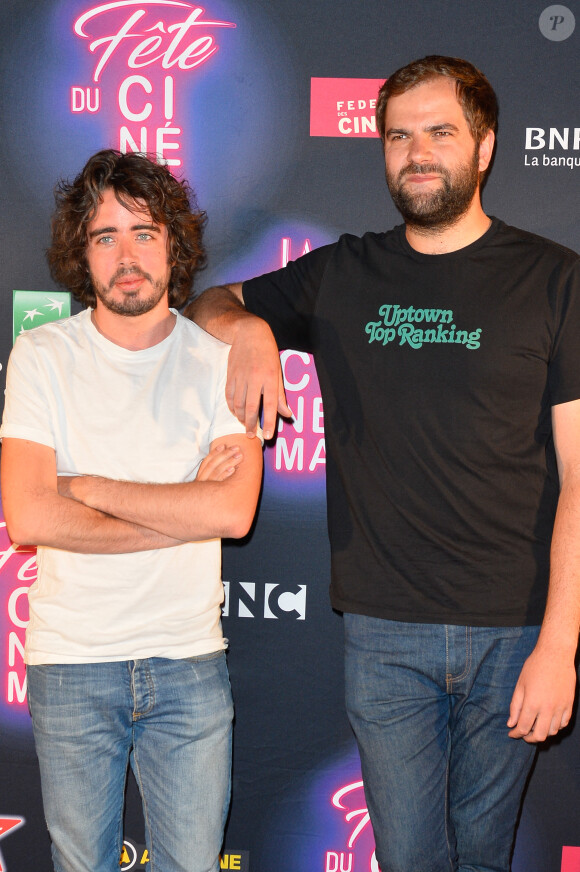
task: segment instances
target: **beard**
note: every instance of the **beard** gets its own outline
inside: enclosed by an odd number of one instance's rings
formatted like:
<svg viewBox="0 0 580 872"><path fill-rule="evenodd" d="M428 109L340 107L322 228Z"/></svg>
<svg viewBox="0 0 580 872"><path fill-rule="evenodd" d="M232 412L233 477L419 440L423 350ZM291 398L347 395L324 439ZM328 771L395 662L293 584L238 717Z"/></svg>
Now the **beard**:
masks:
<svg viewBox="0 0 580 872"><path fill-rule="evenodd" d="M123 268L117 271L110 281L108 286L101 285L91 276L94 290L97 297L104 307L115 314L135 317L146 313L154 309L168 290L168 278L159 279L155 281L150 274L144 272L138 268L128 269ZM112 296L113 287L117 281L124 277L140 277L146 279L151 284L151 292L146 296L142 296L141 289L124 293L121 299L117 299Z"/></svg>
<svg viewBox="0 0 580 872"><path fill-rule="evenodd" d="M478 188L479 180L479 155L477 147L471 162L463 165L452 171L435 164L408 164L395 177L386 172L387 185L394 203L404 219L406 224L418 229L428 230L440 230L453 225L466 213ZM412 174L430 174L437 173L440 177L440 185L436 190L426 191L411 191L404 186L405 176Z"/></svg>

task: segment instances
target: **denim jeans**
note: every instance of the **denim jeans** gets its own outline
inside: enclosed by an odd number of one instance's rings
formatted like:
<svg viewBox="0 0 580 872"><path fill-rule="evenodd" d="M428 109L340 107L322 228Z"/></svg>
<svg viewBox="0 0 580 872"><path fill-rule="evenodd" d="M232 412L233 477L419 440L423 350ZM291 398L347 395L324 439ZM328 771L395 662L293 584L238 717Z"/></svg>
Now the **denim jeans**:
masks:
<svg viewBox="0 0 580 872"><path fill-rule="evenodd" d="M142 797L150 872L217 872L230 792L232 701L224 651L181 660L155 658L123 662L29 666L27 672L29 702L40 766L44 809L52 843L55 872L118 872L123 838L124 791L129 763L133 769Z"/></svg>
<svg viewBox="0 0 580 872"><path fill-rule="evenodd" d="M523 789L535 755L535 746L508 737L507 722L511 697L522 666L537 641L539 627L486 628L397 622L345 613L347 708L360 752L365 793L376 842L376 856L383 872L509 872L516 824Z"/></svg>

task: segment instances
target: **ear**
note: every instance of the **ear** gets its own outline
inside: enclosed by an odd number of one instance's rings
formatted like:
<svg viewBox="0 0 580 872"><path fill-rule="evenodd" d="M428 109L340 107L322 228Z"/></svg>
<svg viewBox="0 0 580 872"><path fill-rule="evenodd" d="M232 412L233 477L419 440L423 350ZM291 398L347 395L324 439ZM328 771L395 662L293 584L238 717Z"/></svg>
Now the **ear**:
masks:
<svg viewBox="0 0 580 872"><path fill-rule="evenodd" d="M479 145L479 171L484 172L487 170L492 158L495 142L495 135L492 129L489 129Z"/></svg>

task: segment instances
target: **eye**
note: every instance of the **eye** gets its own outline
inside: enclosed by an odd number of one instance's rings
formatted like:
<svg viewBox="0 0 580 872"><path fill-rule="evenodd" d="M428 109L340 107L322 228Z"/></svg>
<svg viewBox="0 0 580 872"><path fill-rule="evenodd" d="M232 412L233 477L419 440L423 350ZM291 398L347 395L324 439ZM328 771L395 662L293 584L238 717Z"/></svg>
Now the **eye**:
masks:
<svg viewBox="0 0 580 872"><path fill-rule="evenodd" d="M153 238L152 234L148 233L149 232L142 231L137 235L137 239L141 241L147 241Z"/></svg>
<svg viewBox="0 0 580 872"><path fill-rule="evenodd" d="M100 245L101 244L106 245L110 244L114 241L112 236L108 235L103 235L105 236L98 237L96 241L96 243Z"/></svg>

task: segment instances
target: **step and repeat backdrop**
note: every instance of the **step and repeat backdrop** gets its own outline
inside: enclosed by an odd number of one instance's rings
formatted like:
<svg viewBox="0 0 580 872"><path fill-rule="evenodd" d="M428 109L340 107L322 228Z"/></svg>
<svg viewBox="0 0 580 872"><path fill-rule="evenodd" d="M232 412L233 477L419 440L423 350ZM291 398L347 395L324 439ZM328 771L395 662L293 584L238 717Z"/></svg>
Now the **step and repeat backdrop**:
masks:
<svg viewBox="0 0 580 872"><path fill-rule="evenodd" d="M240 279L277 267L345 233L383 230L400 221L388 196L374 118L376 92L388 74L414 58L433 53L467 57L488 75L500 99L500 144L483 200L488 213L577 249L580 245L580 1L555 6L529 0L454 3L447 0L204 0L204 6L178 0L4 0L0 6L0 256L0 378L3 391L7 359L16 333L79 310L66 292L52 284L44 258L56 180L73 177L92 153L103 147L154 152L191 183L209 217L206 238L210 262L196 288ZM224 628L230 643L229 663L236 706L233 797L221 867L242 872L377 872L356 750L343 707L342 620L328 603L329 559L326 533L324 412L313 362L309 354L288 350L281 355L295 425L281 424L276 442L265 450L265 484L256 526L247 541L224 544ZM52 869L26 697L23 645L28 614L27 589L36 576L35 553L10 543L0 516L0 872L47 872ZM580 727L575 716L571 729L542 749L525 794L514 857L513 872L580 872ZM137 789L129 780L122 869L148 869Z"/></svg>

